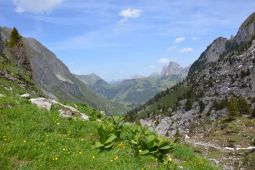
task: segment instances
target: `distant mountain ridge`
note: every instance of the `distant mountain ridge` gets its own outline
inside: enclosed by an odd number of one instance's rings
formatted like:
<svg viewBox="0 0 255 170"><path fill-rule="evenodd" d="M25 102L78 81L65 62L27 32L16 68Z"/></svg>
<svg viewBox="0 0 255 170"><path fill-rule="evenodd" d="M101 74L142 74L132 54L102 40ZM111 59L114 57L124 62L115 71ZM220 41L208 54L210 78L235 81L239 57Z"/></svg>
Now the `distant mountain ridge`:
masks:
<svg viewBox="0 0 255 170"><path fill-rule="evenodd" d="M174 135L178 131L185 135L187 131L192 125L204 123L206 121L214 122L227 115L230 120L236 117L244 115L244 117L255 117L255 31L255 12L241 25L235 37L228 39L221 37L214 40L191 66L188 75L184 81L167 90L160 92L143 105L131 111L126 115L130 120L141 119L142 122L156 119L159 125L160 127L163 123L165 128L157 127L158 125L150 124L152 126L162 134ZM165 123L166 119L168 123Z"/></svg>
<svg viewBox="0 0 255 170"><path fill-rule="evenodd" d="M35 83L40 90L46 95L52 98L67 101L85 103L101 110L105 111L110 114L116 113L124 113L126 109L124 106L115 102L108 101L108 100L102 97L97 95L90 90L89 90L87 86L71 74L68 68L58 59L54 53L49 50L44 46L34 39L28 38L23 37L22 40L24 45L24 49L27 57L31 65L32 71L32 76ZM4 27L0 27L0 32L2 41L5 42L9 39L12 30L8 28ZM3 49L3 51L9 51L4 49Z"/></svg>
<svg viewBox="0 0 255 170"><path fill-rule="evenodd" d="M94 74L84 75L74 75L79 79L86 84L87 84L90 89L100 95L110 100L120 102L132 108L141 104L142 104L155 95L155 94L172 86L183 79L184 79L188 72L188 68L183 68L178 64L174 62L170 62L169 65L163 68L161 74L155 74L151 76L145 77L140 76L114 83L108 83L98 76Z"/></svg>

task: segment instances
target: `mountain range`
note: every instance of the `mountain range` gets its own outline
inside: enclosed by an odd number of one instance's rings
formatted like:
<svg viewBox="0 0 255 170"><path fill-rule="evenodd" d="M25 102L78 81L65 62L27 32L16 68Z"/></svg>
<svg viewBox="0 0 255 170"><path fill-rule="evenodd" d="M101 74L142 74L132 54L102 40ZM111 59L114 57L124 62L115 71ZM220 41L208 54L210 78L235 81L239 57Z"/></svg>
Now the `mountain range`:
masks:
<svg viewBox="0 0 255 170"><path fill-rule="evenodd" d="M126 114L128 119L134 121L139 121L143 126L147 126L156 131L160 134L172 137L183 136L184 141L191 144L198 149L199 147L205 148L199 151L211 159L223 165L225 169L238 169L242 167L245 169L250 169L254 168L254 153L255 103L255 13L253 13L241 25L236 35L229 39L221 37L214 40L191 66L187 77L181 82L171 88L159 93L143 105ZM207 148L207 151L203 150Z"/></svg>
<svg viewBox="0 0 255 170"><path fill-rule="evenodd" d="M125 113L127 107L123 105L116 102L112 102L94 93L82 82L75 77L70 71L65 64L58 59L55 54L48 49L35 39L31 38L27 38L23 37L23 43L22 47L17 51L24 51L24 56L26 56L28 65L31 65L31 75L37 87L41 90L43 94L49 97L54 99L58 99L64 101L74 102L85 103L98 109L104 111L109 114L118 114ZM8 28L4 27L0 27L0 32L1 50L4 56L8 56L8 46L6 42L9 38L12 30Z"/></svg>
<svg viewBox="0 0 255 170"><path fill-rule="evenodd" d="M118 102L128 106L129 108L133 108L138 106L144 103L149 99L159 92L166 89L171 87L185 78L188 72L189 67L183 68L178 64L174 62L170 62L169 65L165 66L160 74L154 74L150 76L146 77L140 76L114 83L109 83L104 80L95 74L83 75L74 75L83 82L94 92L112 101Z"/></svg>

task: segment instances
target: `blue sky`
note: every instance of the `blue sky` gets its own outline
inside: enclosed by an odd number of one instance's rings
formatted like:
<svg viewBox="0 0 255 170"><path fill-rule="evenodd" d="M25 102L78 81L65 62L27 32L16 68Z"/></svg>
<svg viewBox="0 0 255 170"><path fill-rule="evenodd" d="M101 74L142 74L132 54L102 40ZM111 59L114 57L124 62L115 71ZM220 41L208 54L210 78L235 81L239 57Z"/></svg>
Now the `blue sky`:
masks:
<svg viewBox="0 0 255 170"><path fill-rule="evenodd" d="M235 35L240 25L251 13L255 11L255 0L0 0L0 26L16 27L25 37L34 37L56 54L70 69L72 72L80 74L96 73L108 81L129 78L135 75L148 75L154 72L160 71L165 64L170 61L175 61L184 67L192 64L213 40L221 35L228 38L232 35Z"/></svg>

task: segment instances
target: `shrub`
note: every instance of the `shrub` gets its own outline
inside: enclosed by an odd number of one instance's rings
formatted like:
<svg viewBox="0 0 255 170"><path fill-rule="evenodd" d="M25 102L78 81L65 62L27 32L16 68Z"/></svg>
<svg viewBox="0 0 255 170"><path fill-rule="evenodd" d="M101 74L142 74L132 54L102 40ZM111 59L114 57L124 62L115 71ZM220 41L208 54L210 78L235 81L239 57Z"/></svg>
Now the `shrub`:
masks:
<svg viewBox="0 0 255 170"><path fill-rule="evenodd" d="M192 101L189 99L188 98L185 104L185 110L188 111L192 109Z"/></svg>
<svg viewBox="0 0 255 170"><path fill-rule="evenodd" d="M199 103L199 107L200 111L198 112L202 113L203 112L205 108L205 103L204 105L203 101L200 100Z"/></svg>
<svg viewBox="0 0 255 170"><path fill-rule="evenodd" d="M238 102L236 98L235 97L231 97L228 103L228 117L231 119L235 119L233 118L239 115L238 105Z"/></svg>

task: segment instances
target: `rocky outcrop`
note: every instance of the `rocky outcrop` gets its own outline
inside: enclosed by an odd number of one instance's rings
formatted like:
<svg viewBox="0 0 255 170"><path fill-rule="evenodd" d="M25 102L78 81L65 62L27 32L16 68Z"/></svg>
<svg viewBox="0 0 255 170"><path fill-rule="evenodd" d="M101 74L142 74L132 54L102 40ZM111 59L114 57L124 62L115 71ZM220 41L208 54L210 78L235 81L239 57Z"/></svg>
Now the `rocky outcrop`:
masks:
<svg viewBox="0 0 255 170"><path fill-rule="evenodd" d="M254 13L252 14L248 17L248 18L240 27L237 34L234 38L234 39L239 45L243 42L247 42L251 40L253 37L254 39L255 31L255 13Z"/></svg>
<svg viewBox="0 0 255 170"><path fill-rule="evenodd" d="M76 108L72 107L73 106L64 105L56 101L51 99L41 98L33 98L29 100L31 101L31 103L36 105L40 108L46 109L46 110L50 111L53 105L57 105L61 107L62 108L58 110L59 114L60 117L65 118L70 118L77 117L85 121L90 119L89 118L85 113L83 113L79 112Z"/></svg>

